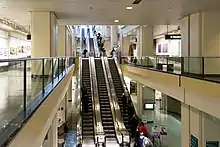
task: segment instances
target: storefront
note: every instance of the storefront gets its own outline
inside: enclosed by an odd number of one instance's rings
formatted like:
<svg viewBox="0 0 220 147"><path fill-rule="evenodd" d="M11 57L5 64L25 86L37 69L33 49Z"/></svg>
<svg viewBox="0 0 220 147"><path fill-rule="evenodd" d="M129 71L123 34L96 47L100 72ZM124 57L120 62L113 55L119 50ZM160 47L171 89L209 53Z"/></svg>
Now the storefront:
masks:
<svg viewBox="0 0 220 147"><path fill-rule="evenodd" d="M156 38L156 55L160 55L161 56L166 55L172 57L180 57L181 55L181 37L179 38L175 38L169 37L171 38L166 38L166 35L165 35L161 38ZM176 33L175 35L177 35Z"/></svg>
<svg viewBox="0 0 220 147"><path fill-rule="evenodd" d="M14 32L10 32L3 30L0 29L0 59L10 59L19 58L30 57L31 55L31 42L27 40L25 35L22 35ZM6 62L2 63L0 63L0 66L7 66L8 63Z"/></svg>
<svg viewBox="0 0 220 147"><path fill-rule="evenodd" d="M12 58L22 58L31 56L31 42L27 40L26 41L26 36L25 36L11 32L10 34L9 32L9 56L10 60Z"/></svg>

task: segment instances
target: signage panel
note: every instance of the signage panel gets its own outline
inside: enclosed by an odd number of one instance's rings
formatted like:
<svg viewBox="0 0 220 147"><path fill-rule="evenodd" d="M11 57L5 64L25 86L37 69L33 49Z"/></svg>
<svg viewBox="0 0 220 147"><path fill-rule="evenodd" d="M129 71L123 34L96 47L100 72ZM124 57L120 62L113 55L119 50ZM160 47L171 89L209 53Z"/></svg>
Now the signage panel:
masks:
<svg viewBox="0 0 220 147"><path fill-rule="evenodd" d="M206 147L219 147L219 141L206 141Z"/></svg>
<svg viewBox="0 0 220 147"><path fill-rule="evenodd" d="M174 34L172 35L165 35L165 39L168 40L177 40L181 39L181 34Z"/></svg>

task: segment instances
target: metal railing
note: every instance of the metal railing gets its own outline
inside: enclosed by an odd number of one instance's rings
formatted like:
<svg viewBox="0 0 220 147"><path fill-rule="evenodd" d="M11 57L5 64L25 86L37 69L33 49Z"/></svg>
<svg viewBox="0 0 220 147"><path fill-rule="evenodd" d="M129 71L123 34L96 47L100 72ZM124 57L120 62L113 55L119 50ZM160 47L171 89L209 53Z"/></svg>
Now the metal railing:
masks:
<svg viewBox="0 0 220 147"><path fill-rule="evenodd" d="M211 81L218 82L220 81L220 57L172 57L164 56L166 57L158 56L153 56L133 57L128 56L126 57L122 57L121 60L123 64L125 64L133 66L137 66L143 68L165 72L176 74L193 77L195 78L206 79Z"/></svg>
<svg viewBox="0 0 220 147"><path fill-rule="evenodd" d="M0 74L0 78L2 86L1 98L2 105L0 109L1 113L0 126L0 136L1 140L0 142L0 146L7 144L13 137L21 128L27 121L30 117L47 97L51 92L67 74L75 62L75 58L71 57L59 57L55 58L35 58L15 59L9 60L11 59L0 60L1 70Z"/></svg>

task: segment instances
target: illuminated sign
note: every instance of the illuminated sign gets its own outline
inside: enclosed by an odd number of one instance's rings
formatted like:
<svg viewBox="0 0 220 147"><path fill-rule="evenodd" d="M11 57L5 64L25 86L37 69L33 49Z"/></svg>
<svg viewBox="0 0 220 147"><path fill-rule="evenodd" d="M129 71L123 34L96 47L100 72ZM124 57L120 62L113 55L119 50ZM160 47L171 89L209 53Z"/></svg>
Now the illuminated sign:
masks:
<svg viewBox="0 0 220 147"><path fill-rule="evenodd" d="M171 35L165 35L165 39L168 40L177 40L181 39L181 35L179 34L175 34Z"/></svg>

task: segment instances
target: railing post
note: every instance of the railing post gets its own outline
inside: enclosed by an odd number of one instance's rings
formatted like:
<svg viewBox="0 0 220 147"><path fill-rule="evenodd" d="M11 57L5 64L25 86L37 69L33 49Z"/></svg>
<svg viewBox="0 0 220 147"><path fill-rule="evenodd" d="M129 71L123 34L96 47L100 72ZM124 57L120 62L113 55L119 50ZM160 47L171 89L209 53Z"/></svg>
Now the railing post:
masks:
<svg viewBox="0 0 220 147"><path fill-rule="evenodd" d="M54 83L54 59L52 59L52 64L51 62L52 70L52 76L51 74L52 80L51 78L52 82L52 87Z"/></svg>
<svg viewBox="0 0 220 147"><path fill-rule="evenodd" d="M181 74L184 74L184 57L179 57L181 58L180 62L181 60Z"/></svg>
<svg viewBox="0 0 220 147"><path fill-rule="evenodd" d="M141 68L143 66L142 62L142 58L144 57L140 57L141 59Z"/></svg>
<svg viewBox="0 0 220 147"><path fill-rule="evenodd" d="M204 75L205 71L203 70L205 70L204 63L204 57L202 57L202 76L204 79Z"/></svg>
<svg viewBox="0 0 220 147"><path fill-rule="evenodd" d="M45 72L44 65L45 62L43 58L42 60L42 89L43 95L45 93L44 84L44 76Z"/></svg>
<svg viewBox="0 0 220 147"><path fill-rule="evenodd" d="M60 62L60 58L58 58L58 65L57 70L58 76L57 74L58 77L58 81L59 79L59 70Z"/></svg>
<svg viewBox="0 0 220 147"><path fill-rule="evenodd" d="M24 88L23 86L24 91L23 95L24 94L23 104L24 110L24 117L26 117L27 102L27 60L24 60L24 72L23 70L24 74L23 72L24 76L24 83L23 84Z"/></svg>

